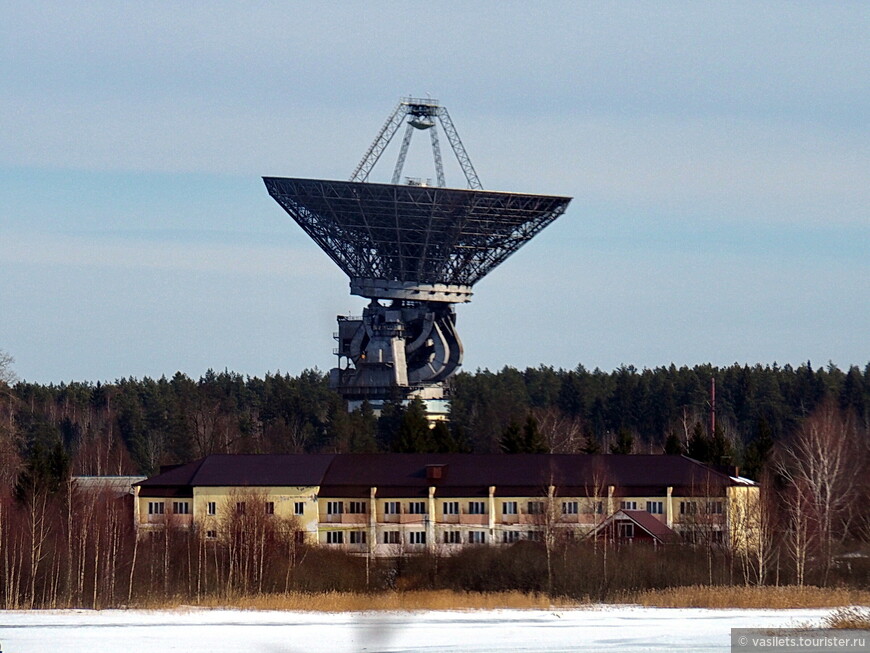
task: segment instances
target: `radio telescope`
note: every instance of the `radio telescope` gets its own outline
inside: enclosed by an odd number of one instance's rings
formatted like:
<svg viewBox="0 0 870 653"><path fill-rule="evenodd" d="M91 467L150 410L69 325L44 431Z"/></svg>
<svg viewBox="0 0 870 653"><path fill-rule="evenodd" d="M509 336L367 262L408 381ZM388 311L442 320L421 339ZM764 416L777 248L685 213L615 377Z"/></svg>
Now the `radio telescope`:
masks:
<svg viewBox="0 0 870 653"><path fill-rule="evenodd" d="M330 371L330 386L346 398L350 410L367 400L376 410L386 401L421 396L433 417L446 412L445 382L462 364L463 347L456 330L454 305L470 301L473 285L564 212L571 198L484 190L445 107L433 99L402 98L348 181L263 177L269 193L349 277L351 293L371 300L361 317L338 316L338 367ZM435 186L416 178L399 183L411 139L416 131L429 131L437 179ZM403 123L406 127L391 184L368 183L369 174ZM439 122L466 178L468 189L446 188L438 134Z"/></svg>

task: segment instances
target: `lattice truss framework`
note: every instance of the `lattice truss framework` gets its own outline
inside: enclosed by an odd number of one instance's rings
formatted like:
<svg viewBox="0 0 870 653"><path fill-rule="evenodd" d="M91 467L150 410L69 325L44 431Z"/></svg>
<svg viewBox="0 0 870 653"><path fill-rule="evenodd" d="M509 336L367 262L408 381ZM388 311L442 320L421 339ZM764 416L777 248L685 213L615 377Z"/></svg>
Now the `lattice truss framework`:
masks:
<svg viewBox="0 0 870 653"><path fill-rule="evenodd" d="M442 158L435 120L440 122L468 183L468 188L480 190L482 185L446 108L439 104L438 100L430 98L425 99L408 97L401 100L383 126L377 136L351 176L350 181L367 182L370 173L406 118L408 119L398 159L393 173L392 184L399 184L411 138L415 130L428 130L430 134L438 186L446 187Z"/></svg>
<svg viewBox="0 0 870 653"><path fill-rule="evenodd" d="M571 198L567 197L419 186L406 186L308 179L266 177L264 181L270 194L349 277L393 280L416 283L473 285L564 212Z"/></svg>

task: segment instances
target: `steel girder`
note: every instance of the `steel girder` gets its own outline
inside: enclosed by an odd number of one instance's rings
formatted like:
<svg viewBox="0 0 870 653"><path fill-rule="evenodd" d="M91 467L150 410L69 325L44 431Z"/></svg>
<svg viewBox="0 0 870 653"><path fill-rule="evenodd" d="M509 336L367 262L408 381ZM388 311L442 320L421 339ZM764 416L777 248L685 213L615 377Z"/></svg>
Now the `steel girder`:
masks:
<svg viewBox="0 0 870 653"><path fill-rule="evenodd" d="M477 189L479 190L483 188L476 172L453 124L446 107L440 106L437 112L438 117L444 129L448 139L466 178L470 189Z"/></svg>
<svg viewBox="0 0 870 653"><path fill-rule="evenodd" d="M376 137L350 177L351 182L366 182L373 168L397 132L407 116L411 118L408 122L392 179L393 184L398 185L414 128L430 130L438 186L443 188L446 184L435 119L439 120L467 181L468 188L480 190L482 185L446 108L433 99L403 98L389 116ZM421 117L426 121L420 127Z"/></svg>
<svg viewBox="0 0 870 653"><path fill-rule="evenodd" d="M566 197L419 186L376 184L310 179L266 177L264 181L270 194L349 277L392 280L425 284L473 285L564 212L571 198Z"/></svg>

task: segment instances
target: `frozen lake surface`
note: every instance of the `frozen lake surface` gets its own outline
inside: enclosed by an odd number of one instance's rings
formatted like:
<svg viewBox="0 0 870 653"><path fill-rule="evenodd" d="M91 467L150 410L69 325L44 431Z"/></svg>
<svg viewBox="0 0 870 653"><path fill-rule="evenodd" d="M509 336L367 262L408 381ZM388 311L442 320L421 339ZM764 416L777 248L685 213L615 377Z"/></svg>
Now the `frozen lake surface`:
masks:
<svg viewBox="0 0 870 653"><path fill-rule="evenodd" d="M499 610L452 612L412 612L326 613L188 609L172 611L110 610L0 611L0 641L3 653L43 653L47 651L110 653L177 651L188 653L233 653L244 651L271 653L350 652L460 651L464 652L653 651L729 651L731 627L785 627L818 622L833 610L740 610L670 609L607 605L565 610Z"/></svg>

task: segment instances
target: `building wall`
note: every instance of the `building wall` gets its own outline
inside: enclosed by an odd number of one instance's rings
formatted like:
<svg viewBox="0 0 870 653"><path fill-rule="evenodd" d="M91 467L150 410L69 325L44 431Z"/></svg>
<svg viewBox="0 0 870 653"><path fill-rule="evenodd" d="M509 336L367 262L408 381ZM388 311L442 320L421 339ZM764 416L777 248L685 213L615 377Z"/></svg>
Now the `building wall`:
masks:
<svg viewBox="0 0 870 653"><path fill-rule="evenodd" d="M496 496L494 487L489 488L488 496L440 497L433 486L425 497L378 497L377 488L370 488L369 497L320 497L318 486L246 488L220 487L195 487L192 498L167 498L137 497L138 524L145 529L168 523L185 526L195 523L206 533L219 533L221 519L235 510L237 502L244 501L262 511L265 501L274 504L274 517L298 520L298 530L305 532L307 541L352 552L386 556L430 550L449 552L468 545L509 543L524 539L538 539L551 528L558 536L581 538L621 508L646 511L679 533L695 533L698 539L744 546L751 545L756 521L758 486L739 486L727 488L727 496L701 497L675 496L671 487L661 496L617 496L612 486L603 497L559 496L557 488L550 488L549 496ZM173 501L190 501L190 515L172 515ZM148 502L165 501L165 514L159 518L149 514ZM296 503L302 503L303 515L296 515ZM214 504L216 515L209 514L209 503Z"/></svg>
<svg viewBox="0 0 870 653"><path fill-rule="evenodd" d="M153 497L137 495L137 526L145 530L167 524L179 526L190 526L195 523L207 534L219 532L222 520L236 511L237 503L246 503L246 509L264 511L267 503L272 503L274 518L295 519L297 530L305 532L310 542L317 542L318 524L317 486L286 486L282 487L194 487L191 497ZM174 514L173 507L174 502L186 502L189 506L189 514ZM155 515L149 508L149 503L164 502L164 515ZM296 514L296 503L301 504L302 514ZM214 514L210 514L209 504L214 504Z"/></svg>
<svg viewBox="0 0 870 653"><path fill-rule="evenodd" d="M761 545L762 529L762 513L760 488L756 486L736 486L728 488L727 500L728 504L728 530L730 538L730 545L735 549L745 552L755 550Z"/></svg>

